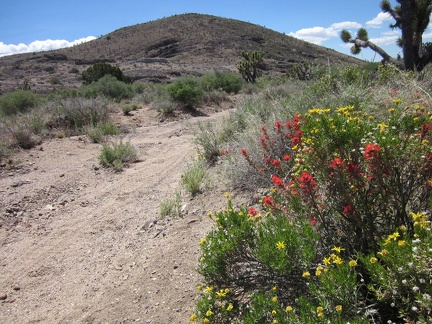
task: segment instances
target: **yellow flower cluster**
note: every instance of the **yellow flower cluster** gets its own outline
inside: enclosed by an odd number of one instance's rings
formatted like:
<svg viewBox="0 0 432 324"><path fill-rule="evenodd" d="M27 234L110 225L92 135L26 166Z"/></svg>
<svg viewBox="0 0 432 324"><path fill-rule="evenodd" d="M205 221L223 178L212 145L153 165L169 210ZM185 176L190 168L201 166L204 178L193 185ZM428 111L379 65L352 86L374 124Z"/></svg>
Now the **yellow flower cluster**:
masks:
<svg viewBox="0 0 432 324"><path fill-rule="evenodd" d="M319 115L326 114L330 112L330 109L323 109L317 108L313 108L308 111L308 115L310 116L315 115Z"/></svg>
<svg viewBox="0 0 432 324"><path fill-rule="evenodd" d="M428 227L428 216L421 212L417 213L413 213L411 212L410 214L414 221L414 226L417 227L422 228L424 229Z"/></svg>

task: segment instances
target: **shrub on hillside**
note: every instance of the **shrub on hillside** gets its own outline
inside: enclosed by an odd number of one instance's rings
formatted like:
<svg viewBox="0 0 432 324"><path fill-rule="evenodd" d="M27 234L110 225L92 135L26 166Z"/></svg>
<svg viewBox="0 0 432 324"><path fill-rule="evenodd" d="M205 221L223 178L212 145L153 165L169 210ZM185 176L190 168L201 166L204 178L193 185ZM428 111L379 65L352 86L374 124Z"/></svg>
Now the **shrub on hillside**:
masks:
<svg viewBox="0 0 432 324"><path fill-rule="evenodd" d="M104 96L108 98L114 99L119 101L125 99L129 99L134 96L134 92L131 85L130 85L118 80L114 77L110 75L105 75L96 82L93 82L92 84L81 87L79 91L83 96L90 98L94 98L100 96Z"/></svg>
<svg viewBox="0 0 432 324"><path fill-rule="evenodd" d="M242 89L243 83L241 78L238 74L226 72L221 72L217 71L213 73L209 73L205 75L201 78L202 88L206 91L210 92L212 90L221 90L229 94L234 93L232 94L237 94Z"/></svg>
<svg viewBox="0 0 432 324"><path fill-rule="evenodd" d="M38 95L30 91L26 90L18 90L13 92L7 93L0 96L0 114L8 116L12 115L16 115L16 114L25 112L36 106L38 99Z"/></svg>
<svg viewBox="0 0 432 324"><path fill-rule="evenodd" d="M128 83L131 83L131 79L124 75L120 68L113 66L107 63L96 63L90 67L86 70L82 72L82 78L85 84L90 84L97 81L106 75L110 75L116 78L117 80Z"/></svg>

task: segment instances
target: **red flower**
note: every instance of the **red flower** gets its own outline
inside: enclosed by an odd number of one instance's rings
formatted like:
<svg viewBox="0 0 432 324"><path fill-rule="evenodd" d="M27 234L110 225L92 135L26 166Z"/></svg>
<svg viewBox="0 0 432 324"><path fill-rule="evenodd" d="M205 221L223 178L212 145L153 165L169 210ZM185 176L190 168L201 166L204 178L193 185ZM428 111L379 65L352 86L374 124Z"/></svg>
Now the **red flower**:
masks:
<svg viewBox="0 0 432 324"><path fill-rule="evenodd" d="M364 150L365 158L367 160L369 160L375 157L377 157L381 149L379 145L375 144L367 144Z"/></svg>
<svg viewBox="0 0 432 324"><path fill-rule="evenodd" d="M421 129L419 130L420 140L423 140L426 135L429 134L431 126L429 123L425 123L421 125Z"/></svg>
<svg viewBox="0 0 432 324"><path fill-rule="evenodd" d="M222 151L221 154L222 155L226 155L228 153L226 151Z"/></svg>
<svg viewBox="0 0 432 324"><path fill-rule="evenodd" d="M300 144L301 141L299 137L294 137L293 136L292 141L293 146Z"/></svg>
<svg viewBox="0 0 432 324"><path fill-rule="evenodd" d="M288 161L291 160L291 156L287 154L284 154L283 159L284 161Z"/></svg>
<svg viewBox="0 0 432 324"><path fill-rule="evenodd" d="M282 128L282 123L279 121L278 120L275 124L275 128L276 128L278 134L281 130Z"/></svg>
<svg viewBox="0 0 432 324"><path fill-rule="evenodd" d="M283 185L283 180L279 177L276 175L272 175L271 180L276 187L279 187Z"/></svg>
<svg viewBox="0 0 432 324"><path fill-rule="evenodd" d="M264 206L272 206L274 202L272 198L268 196L266 196L263 198L263 202Z"/></svg>
<svg viewBox="0 0 432 324"><path fill-rule="evenodd" d="M274 159L276 160L274 160L270 163L275 167L280 167L281 163L280 160Z"/></svg>
<svg viewBox="0 0 432 324"><path fill-rule="evenodd" d="M311 174L307 173L308 172L303 172L300 177L299 179L301 183L306 184L311 184L315 185L316 183L316 182Z"/></svg>
<svg viewBox="0 0 432 324"><path fill-rule="evenodd" d="M339 169L343 167L344 163L343 159L336 157L338 158L334 158L330 163L330 167L334 170L335 170Z"/></svg>
<svg viewBox="0 0 432 324"><path fill-rule="evenodd" d="M254 208L250 207L252 208L249 208L249 214L253 216L257 215L258 213L258 211Z"/></svg>
<svg viewBox="0 0 432 324"><path fill-rule="evenodd" d="M355 208L351 205L347 205L344 207L343 214L348 217L349 216L353 214L355 210Z"/></svg>
<svg viewBox="0 0 432 324"><path fill-rule="evenodd" d="M249 152L248 154L247 150L243 149L242 148L241 153L242 155L246 157L249 156Z"/></svg>
<svg viewBox="0 0 432 324"><path fill-rule="evenodd" d="M264 172L264 168L259 168L259 172L262 173Z"/></svg>
<svg viewBox="0 0 432 324"><path fill-rule="evenodd" d="M310 220L311 225L314 226L315 226L317 222L316 219L311 217Z"/></svg>

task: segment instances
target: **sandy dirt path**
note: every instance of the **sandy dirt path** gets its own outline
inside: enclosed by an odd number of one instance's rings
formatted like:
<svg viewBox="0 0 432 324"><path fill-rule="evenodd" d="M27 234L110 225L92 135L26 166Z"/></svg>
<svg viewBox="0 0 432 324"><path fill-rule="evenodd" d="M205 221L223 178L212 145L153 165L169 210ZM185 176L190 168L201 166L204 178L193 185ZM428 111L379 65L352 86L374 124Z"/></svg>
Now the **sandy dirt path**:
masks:
<svg viewBox="0 0 432 324"><path fill-rule="evenodd" d="M124 141L129 141L138 149L140 160L119 174L99 168L97 158L100 146L78 137L50 140L33 150L21 152L18 157L21 162L17 169L3 172L0 179L0 210L2 214L0 232L0 299L0 323L187 323L193 308L199 276L195 271L199 254L199 241L210 227L210 220L205 217L206 212L213 209L222 196L220 192L207 193L197 199L184 201L186 213L183 217L159 219L160 201L173 196L186 163L194 154L193 137L184 120L164 124L150 123L138 126L135 131L124 136ZM227 115L226 111L211 117Z"/></svg>

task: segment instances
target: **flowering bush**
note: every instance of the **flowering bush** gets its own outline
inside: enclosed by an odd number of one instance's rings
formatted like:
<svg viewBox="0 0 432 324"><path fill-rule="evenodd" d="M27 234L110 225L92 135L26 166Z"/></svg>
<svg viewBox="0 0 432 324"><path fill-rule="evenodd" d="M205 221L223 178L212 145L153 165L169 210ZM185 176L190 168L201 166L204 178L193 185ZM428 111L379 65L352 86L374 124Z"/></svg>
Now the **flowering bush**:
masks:
<svg viewBox="0 0 432 324"><path fill-rule="evenodd" d="M430 277L432 262L431 226L429 221L432 178L432 164L430 115L420 101L404 106L400 100L392 99L382 121L351 106L342 107L334 110L314 108L302 116L298 115L286 123L276 122L273 130L262 127L259 142L264 151L262 160L256 160L244 149L240 153L258 173L265 174L271 179L273 186L262 199L262 209L235 209L229 200L228 209L214 216L215 227L201 242L202 253L199 270L212 293L206 292L197 303L197 309L190 319L208 323L231 323L235 321L250 323L330 323L408 322L431 322L432 284Z"/></svg>

